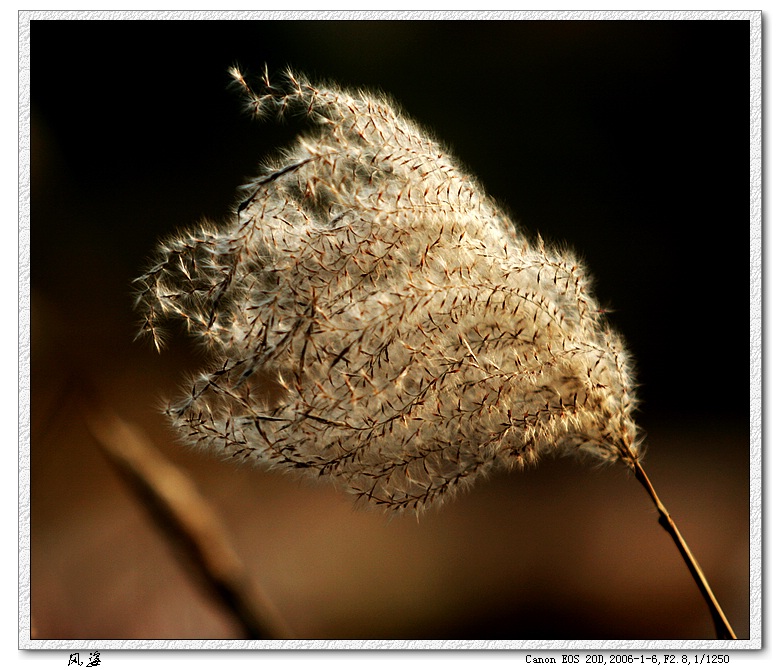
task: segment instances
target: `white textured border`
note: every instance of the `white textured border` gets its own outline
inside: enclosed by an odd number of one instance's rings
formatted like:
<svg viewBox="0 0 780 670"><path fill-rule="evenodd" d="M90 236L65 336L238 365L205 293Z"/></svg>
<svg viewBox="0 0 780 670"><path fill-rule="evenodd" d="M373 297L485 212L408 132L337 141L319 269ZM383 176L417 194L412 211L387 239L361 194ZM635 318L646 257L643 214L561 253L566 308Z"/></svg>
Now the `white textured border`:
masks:
<svg viewBox="0 0 780 670"><path fill-rule="evenodd" d="M20 11L18 17L19 132L18 251L18 354L19 376L18 415L19 462L18 479L19 581L19 648L34 650L181 650L200 649L223 650L470 650L638 650L661 649L688 650L749 650L762 648L762 323L762 16L761 11L595 11L573 10L541 11L455 11L451 10L354 12L346 10L259 11L239 10L226 12L173 10L143 11ZM750 639L735 642L684 640L584 640L455 641L451 640L313 640L291 641L160 640L30 640L30 317L30 122L29 118L30 64L30 21L44 19L73 20L121 19L150 20L215 19L227 20L326 19L523 20L615 20L749 20L751 28L750 110L751 114L750 143L751 202L750 217L750 319L751 429L750 508L751 520L750 551L751 566ZM513 666L526 660L522 654L512 660ZM221 655L210 660L225 661ZM179 655L168 660L183 660Z"/></svg>
<svg viewBox="0 0 780 670"><path fill-rule="evenodd" d="M751 639L762 640L762 625L764 609L762 598L762 475L763 471L762 446L763 422L762 409L762 167L762 25L760 13L751 14L750 116L750 331L750 511L751 515L750 544L751 573L750 628Z"/></svg>
<svg viewBox="0 0 780 670"><path fill-rule="evenodd" d="M18 113L19 142L18 149L18 366L19 377L17 418L18 422L18 568L19 590L18 628L20 649L30 637L30 396L30 94L30 30L29 21L24 20L20 14L19 24L18 71L19 102Z"/></svg>

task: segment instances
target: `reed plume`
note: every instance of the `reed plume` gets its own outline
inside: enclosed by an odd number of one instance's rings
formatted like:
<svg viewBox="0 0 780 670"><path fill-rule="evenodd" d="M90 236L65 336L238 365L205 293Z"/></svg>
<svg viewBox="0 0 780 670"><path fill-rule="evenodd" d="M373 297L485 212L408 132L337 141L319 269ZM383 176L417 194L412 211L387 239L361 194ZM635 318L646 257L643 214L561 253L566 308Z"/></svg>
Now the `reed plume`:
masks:
<svg viewBox="0 0 780 670"><path fill-rule="evenodd" d="M523 466L548 453L565 453L624 463L640 477L641 442L632 414L637 402L633 370L620 336L610 328L591 291L584 267L573 255L522 235L503 211L436 141L397 111L387 97L330 86L316 86L289 72L280 85L265 76L257 92L235 68L231 73L253 115L301 116L311 128L245 187L231 219L218 226L204 226L163 243L156 263L137 282L145 330L160 348L166 319L180 320L213 356L214 364L191 381L186 394L167 408L171 419L185 440L225 455L331 479L363 499L392 510L421 510L444 500L494 468Z"/></svg>
<svg viewBox="0 0 780 670"><path fill-rule="evenodd" d="M305 114L316 128L249 185L232 221L223 227L203 228L164 244L159 262L139 280L147 329L159 345L161 320L178 316L216 357L216 365L193 381L188 394L169 408L170 417L188 440L227 454L334 478L361 497L393 509L419 509L447 497L495 465L523 465L552 450L591 454L602 460L637 461L637 429L630 415L635 403L633 375L619 336L610 330L590 292L582 264L566 252L552 251L519 235L509 219L441 147L395 111L386 98L314 86L291 74L282 88L267 81L258 96L235 71L254 113ZM272 400L256 380L272 371L281 392Z"/></svg>

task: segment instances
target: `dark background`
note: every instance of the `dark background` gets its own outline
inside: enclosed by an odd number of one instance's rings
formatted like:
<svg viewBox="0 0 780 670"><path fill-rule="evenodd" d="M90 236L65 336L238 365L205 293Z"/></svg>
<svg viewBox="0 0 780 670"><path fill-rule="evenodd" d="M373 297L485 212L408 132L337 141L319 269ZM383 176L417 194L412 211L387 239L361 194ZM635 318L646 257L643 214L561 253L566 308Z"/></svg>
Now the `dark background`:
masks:
<svg viewBox="0 0 780 670"><path fill-rule="evenodd" d="M566 460L545 462L530 472L497 477L428 518L390 520L371 510L353 510L343 495L278 474L244 470L177 447L157 409L200 355L182 338L160 357L137 341L130 282L144 270L159 238L204 218L219 220L229 215L237 187L255 173L265 154L289 141L296 128L247 118L226 72L236 62L250 74L292 67L311 78L386 91L469 168L526 232L574 248L596 279L596 291L635 357L643 404L637 421L648 430L647 470L703 566L739 637L748 637L749 295L749 22L743 21L33 21L31 95L32 167L31 282L32 308L31 523L33 636L44 638L229 638L236 632L187 579L157 533L94 448L79 416L80 388L94 388L118 413L143 425L168 455L188 469L230 524L238 546L302 637L590 639L699 638L712 635L706 608L644 494L619 468L596 469Z"/></svg>

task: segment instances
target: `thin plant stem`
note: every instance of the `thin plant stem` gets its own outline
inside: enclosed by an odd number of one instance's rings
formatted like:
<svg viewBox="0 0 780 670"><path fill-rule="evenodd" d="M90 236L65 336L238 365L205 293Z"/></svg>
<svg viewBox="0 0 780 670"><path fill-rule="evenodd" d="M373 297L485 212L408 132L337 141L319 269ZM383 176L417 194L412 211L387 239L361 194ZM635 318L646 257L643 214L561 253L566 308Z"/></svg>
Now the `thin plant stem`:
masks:
<svg viewBox="0 0 780 670"><path fill-rule="evenodd" d="M735 634L716 598L702 570L669 513L657 494L646 472L637 460L634 464L634 471L636 477L651 497L659 513L659 523L670 534L682 556L710 611L716 629L716 633L719 639L737 639Z"/></svg>

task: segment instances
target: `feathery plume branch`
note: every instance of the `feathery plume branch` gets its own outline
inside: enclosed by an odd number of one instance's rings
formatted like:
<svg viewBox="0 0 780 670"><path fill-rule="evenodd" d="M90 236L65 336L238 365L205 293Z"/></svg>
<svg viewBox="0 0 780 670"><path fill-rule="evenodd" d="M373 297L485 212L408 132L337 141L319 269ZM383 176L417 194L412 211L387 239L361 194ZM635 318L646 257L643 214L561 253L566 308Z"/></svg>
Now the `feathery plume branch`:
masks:
<svg viewBox="0 0 780 670"><path fill-rule="evenodd" d="M631 367L619 336L610 330L590 293L582 264L565 252L554 252L517 234L511 222L439 146L397 113L387 100L368 94L316 87L289 73L285 86L271 86L266 77L263 93L254 93L237 70L233 72L254 114L303 112L317 128L249 185L232 221L220 228L202 228L164 244L159 262L139 279L139 300L146 315L145 328L160 347L162 320L175 316L217 356L217 366L193 380L188 394L169 408L170 417L192 442L234 455L336 478L360 496L389 508L419 510L450 495L495 464L526 464L548 451L588 453L605 460L632 463L639 459L637 429L630 415L635 403ZM272 370L281 392L272 401L257 380Z"/></svg>

